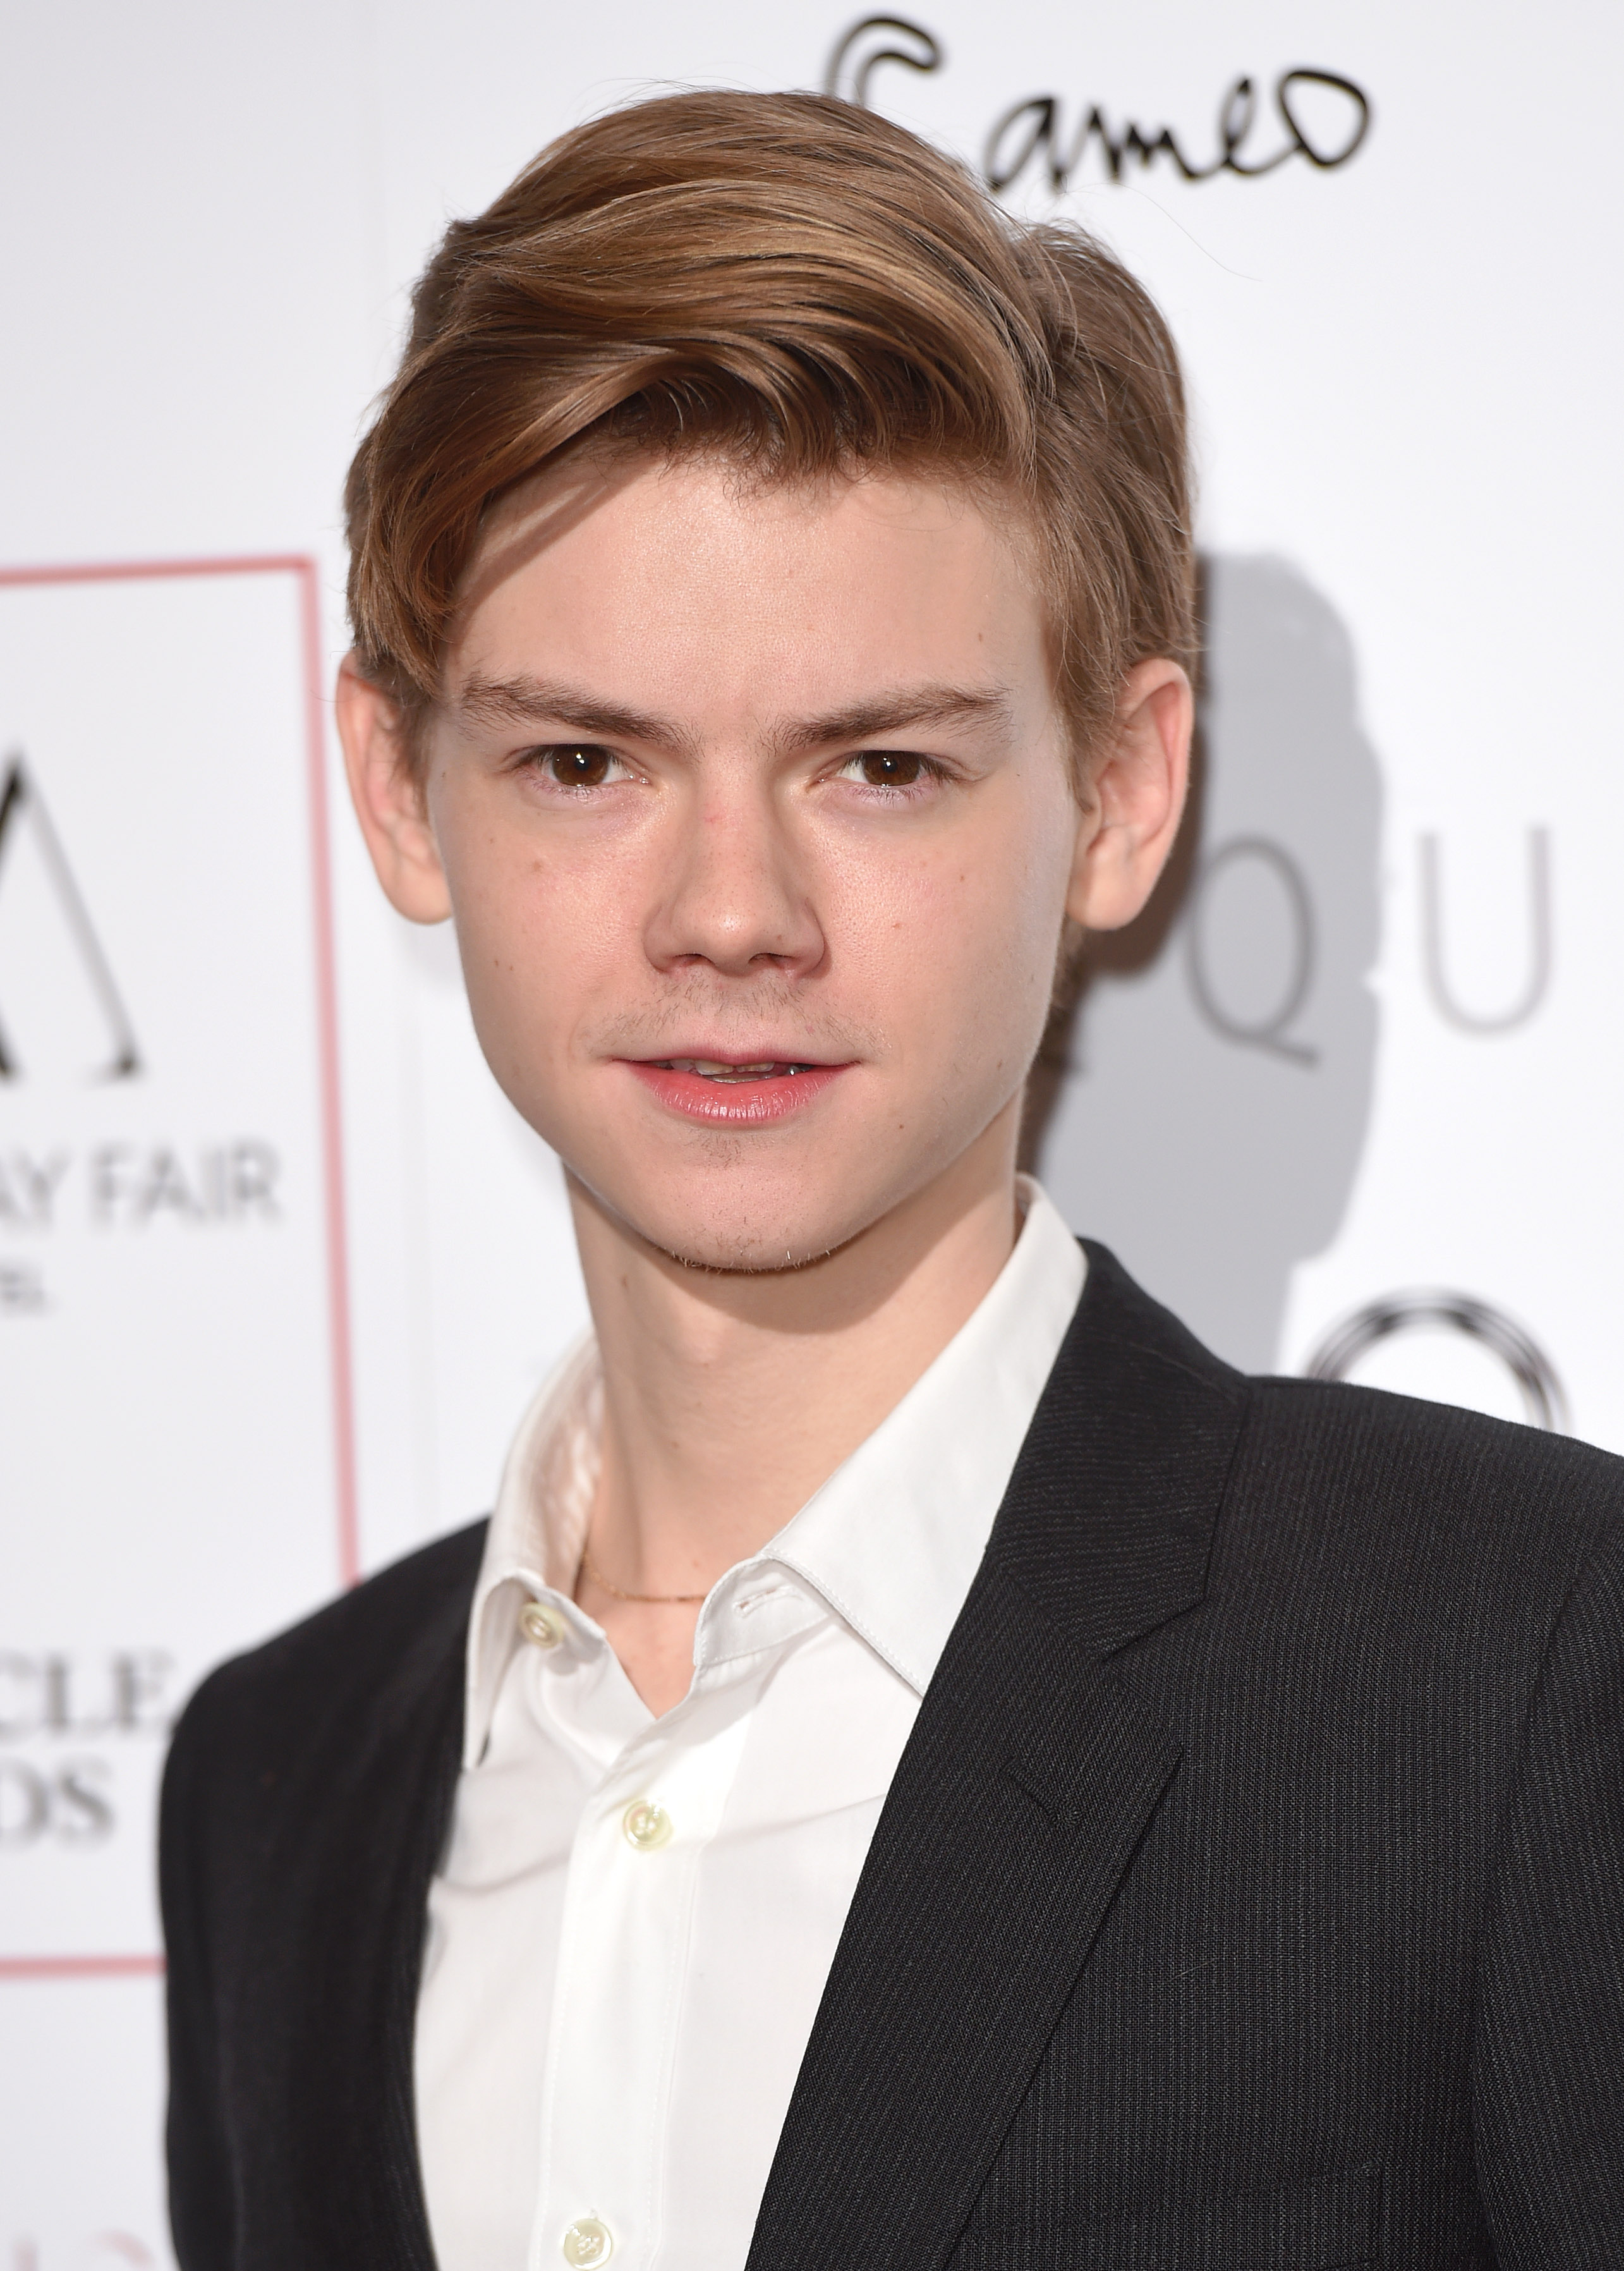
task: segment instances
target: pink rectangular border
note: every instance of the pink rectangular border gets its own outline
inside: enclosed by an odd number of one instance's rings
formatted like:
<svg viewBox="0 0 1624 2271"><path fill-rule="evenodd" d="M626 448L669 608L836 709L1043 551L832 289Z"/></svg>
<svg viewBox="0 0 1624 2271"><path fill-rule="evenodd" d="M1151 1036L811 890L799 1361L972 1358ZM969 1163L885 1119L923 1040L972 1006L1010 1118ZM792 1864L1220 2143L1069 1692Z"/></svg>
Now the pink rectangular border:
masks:
<svg viewBox="0 0 1624 2271"><path fill-rule="evenodd" d="M318 573L315 558L301 555L269 555L0 569L0 589L106 582L289 573L298 580L305 702L307 786L313 888L317 1022L337 1515L337 1560L340 1583L353 1586L360 1574L352 1352L330 847L326 797L325 741ZM0 1957L0 1980L152 1976L164 1970L161 1955Z"/></svg>

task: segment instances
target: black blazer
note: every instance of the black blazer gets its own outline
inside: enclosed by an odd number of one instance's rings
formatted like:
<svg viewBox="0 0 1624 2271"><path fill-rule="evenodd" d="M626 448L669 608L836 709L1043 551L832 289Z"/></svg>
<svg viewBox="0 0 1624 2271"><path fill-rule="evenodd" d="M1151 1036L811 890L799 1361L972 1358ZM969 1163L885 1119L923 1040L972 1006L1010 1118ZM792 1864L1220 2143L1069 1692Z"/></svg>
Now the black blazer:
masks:
<svg viewBox="0 0 1624 2271"><path fill-rule="evenodd" d="M1624 1462L1532 1431L1346 1387L1243 1379L1214 1359L1093 1246L1086 1292L1034 1421L979 1572L897 1769L835 1957L762 2203L749 2271L1324 2271L1354 2265L1615 2271L1624 2263ZM184 2271L431 2271L412 2114L412 2043L426 1891L446 1832L457 1770L464 1631L483 1534L478 1527L430 1546L205 1682L180 1724L165 1786L162 1877L170 1959L172 2208Z"/></svg>

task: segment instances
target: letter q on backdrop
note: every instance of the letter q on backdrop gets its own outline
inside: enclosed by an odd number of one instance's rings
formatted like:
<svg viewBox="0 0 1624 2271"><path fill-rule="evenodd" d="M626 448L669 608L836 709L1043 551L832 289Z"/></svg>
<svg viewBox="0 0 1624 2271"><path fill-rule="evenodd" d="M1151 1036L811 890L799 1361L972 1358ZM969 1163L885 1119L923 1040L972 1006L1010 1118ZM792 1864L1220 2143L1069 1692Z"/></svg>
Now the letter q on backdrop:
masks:
<svg viewBox="0 0 1624 2271"><path fill-rule="evenodd" d="M1235 1362L1375 1381L1624 1447L1624 1240L1613 1195L1624 1107L1613 1002L1624 944L1624 771L1606 663L1618 613L1615 274L1620 229L1610 167L1622 35L1616 11L1282 4L1076 11L1035 4L797 15L630 0L609 19L517 0L334 0L219 10L162 0L137 11L33 11L8 41L0 607L0 2271L162 2263L160 1961L151 1871L154 1798L167 1724L205 1668L416 1543L483 1511L523 1397L584 1319L560 1175L479 1063L447 935L407 931L378 900L336 787L326 690L344 640L338 491L367 403L389 374L411 281L448 216L478 209L550 136L600 108L671 82L836 87L958 150L1015 212L1072 214L1111 241L1159 296L1187 354L1199 458L1205 637L1198 790L1172 876L1131 933L1097 942L1040 1064L1028 1148L1062 1205Z"/></svg>

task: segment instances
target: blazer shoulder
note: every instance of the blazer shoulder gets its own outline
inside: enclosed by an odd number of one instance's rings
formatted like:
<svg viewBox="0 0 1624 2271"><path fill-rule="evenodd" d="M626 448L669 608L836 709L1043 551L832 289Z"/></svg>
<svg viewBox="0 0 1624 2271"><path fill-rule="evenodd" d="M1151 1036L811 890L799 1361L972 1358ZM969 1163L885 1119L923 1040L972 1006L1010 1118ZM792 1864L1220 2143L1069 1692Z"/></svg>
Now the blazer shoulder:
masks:
<svg viewBox="0 0 1624 2271"><path fill-rule="evenodd" d="M1293 1475L1300 1488L1326 1508L1361 1505L1373 1519L1498 1544L1514 1560L1526 1552L1548 1574L1559 1562L1624 1552L1624 1458L1578 1440L1469 1411L1346 1383L1262 1377L1250 1381L1252 1471Z"/></svg>
<svg viewBox="0 0 1624 2271"><path fill-rule="evenodd" d="M465 1632L487 1525L483 1520L412 1552L252 1650L224 1662L204 1679L180 1716L172 1746L172 1766L189 1758L201 1765L212 1754L306 1753L326 1728L389 1709L392 1697L409 1700L440 1670Z"/></svg>

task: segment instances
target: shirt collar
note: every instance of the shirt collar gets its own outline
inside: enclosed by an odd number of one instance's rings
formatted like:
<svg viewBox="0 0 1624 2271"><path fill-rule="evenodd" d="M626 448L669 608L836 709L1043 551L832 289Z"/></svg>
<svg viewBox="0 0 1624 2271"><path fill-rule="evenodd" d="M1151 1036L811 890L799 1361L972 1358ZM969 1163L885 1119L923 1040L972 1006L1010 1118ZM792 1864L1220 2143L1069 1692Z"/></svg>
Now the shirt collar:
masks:
<svg viewBox="0 0 1624 2271"><path fill-rule="evenodd" d="M1023 1441L1081 1293L1086 1269L1084 1252L1038 1184L1021 1178L1025 1219L1009 1262L969 1319L888 1416L768 1545L760 1558L796 1570L920 1694L928 1685L970 1587Z"/></svg>
<svg viewBox="0 0 1624 2271"><path fill-rule="evenodd" d="M1024 1176L1017 1183L1025 1218L1009 1261L974 1314L890 1414L748 1566L779 1564L812 1588L915 1691L923 1694L968 1593L1020 1449L1083 1289L1084 1253L1039 1184ZM525 1598L545 1593L570 1605L597 1476L603 1381L596 1342L590 1331L566 1354L524 1413L504 1467L475 1594L468 1644L465 1764L482 1755L500 1684L520 1642L517 1617Z"/></svg>

